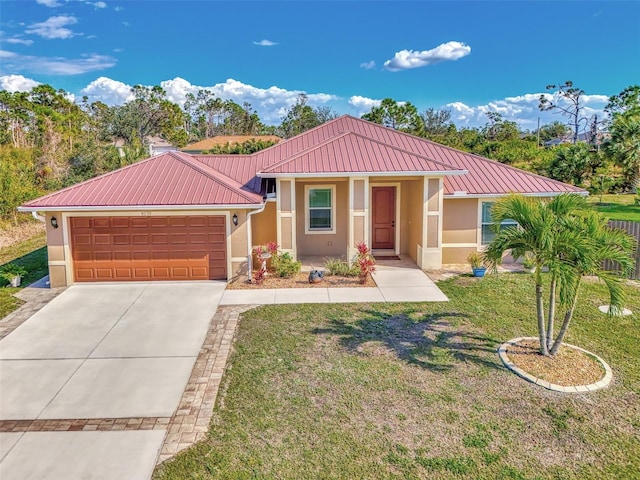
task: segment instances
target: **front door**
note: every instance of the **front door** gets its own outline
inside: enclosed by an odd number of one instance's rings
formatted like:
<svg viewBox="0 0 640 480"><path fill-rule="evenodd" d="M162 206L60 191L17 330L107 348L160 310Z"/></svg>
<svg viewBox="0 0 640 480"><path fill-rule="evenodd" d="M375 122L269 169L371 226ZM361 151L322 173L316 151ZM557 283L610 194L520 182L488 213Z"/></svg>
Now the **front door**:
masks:
<svg viewBox="0 0 640 480"><path fill-rule="evenodd" d="M384 249L395 250L395 224L396 220L395 216L396 208L396 187L390 186L384 187L372 187L372 249Z"/></svg>

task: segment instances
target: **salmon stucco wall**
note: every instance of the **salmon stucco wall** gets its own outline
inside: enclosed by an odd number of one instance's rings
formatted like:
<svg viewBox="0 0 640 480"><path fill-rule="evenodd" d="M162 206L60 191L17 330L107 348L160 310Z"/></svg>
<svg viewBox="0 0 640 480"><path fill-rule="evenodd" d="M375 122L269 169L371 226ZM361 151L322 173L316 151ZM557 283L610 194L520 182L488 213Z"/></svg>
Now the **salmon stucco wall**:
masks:
<svg viewBox="0 0 640 480"><path fill-rule="evenodd" d="M319 182L296 182L296 232L297 256L317 256L315 255L342 257L347 254L348 234L348 189L349 185L347 180L323 180ZM321 233L315 233L305 234L305 189L306 185L336 185L336 200L335 213L336 225L335 234Z"/></svg>
<svg viewBox="0 0 640 480"><path fill-rule="evenodd" d="M47 252L48 256L50 283L51 288L63 287L71 283L71 279L67 279L67 267L66 263L72 259L66 259L66 252L64 242L64 229L67 228L63 223L62 212L47 212L45 216L46 222ZM54 228L51 224L51 217L55 217L58 223L58 228Z"/></svg>
<svg viewBox="0 0 640 480"><path fill-rule="evenodd" d="M478 215L478 199L445 199L443 203L443 244L477 244Z"/></svg>
<svg viewBox="0 0 640 480"><path fill-rule="evenodd" d="M251 218L252 223L251 227L252 233L252 246L265 245L270 242L277 242L277 227L276 206L276 202L271 201L266 203L264 211L254 215Z"/></svg>
<svg viewBox="0 0 640 480"><path fill-rule="evenodd" d="M405 253L417 264L417 246L422 242L423 216L423 184L422 177L414 181L406 182L406 186L403 191L405 198L406 196L408 206L400 213L406 215L408 220L407 237L407 248Z"/></svg>

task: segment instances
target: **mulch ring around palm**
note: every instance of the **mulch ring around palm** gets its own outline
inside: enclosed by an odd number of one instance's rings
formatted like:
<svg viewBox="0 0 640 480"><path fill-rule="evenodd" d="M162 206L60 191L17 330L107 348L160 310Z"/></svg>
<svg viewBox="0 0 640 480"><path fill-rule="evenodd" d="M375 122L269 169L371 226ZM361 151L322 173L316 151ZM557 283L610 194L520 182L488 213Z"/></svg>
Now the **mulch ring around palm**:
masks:
<svg viewBox="0 0 640 480"><path fill-rule="evenodd" d="M529 374L553 384L564 386L591 385L599 381L605 376L605 370L598 360L585 352L563 345L554 357L546 357L540 354L538 340L522 340L518 343L507 346L507 355L512 363Z"/></svg>
<svg viewBox="0 0 640 480"><path fill-rule="evenodd" d="M365 284L360 283L359 277L349 277L325 274L323 280L318 283L309 283L309 272L301 272L289 278L282 278L273 273L269 273L261 284L251 283L243 280L239 280L232 282L227 285L227 289L266 289L299 288L340 288L363 287L375 287L376 285L372 278L368 277Z"/></svg>

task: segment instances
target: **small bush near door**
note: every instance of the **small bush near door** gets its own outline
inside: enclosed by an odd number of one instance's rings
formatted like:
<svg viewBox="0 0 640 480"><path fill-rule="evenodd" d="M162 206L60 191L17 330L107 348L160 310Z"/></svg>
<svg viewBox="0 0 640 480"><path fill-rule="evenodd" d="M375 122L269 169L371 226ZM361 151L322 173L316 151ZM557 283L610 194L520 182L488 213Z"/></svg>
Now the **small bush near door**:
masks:
<svg viewBox="0 0 640 480"><path fill-rule="evenodd" d="M272 266L277 276L285 278L291 277L299 272L300 272L302 263L299 261L294 261L290 254L287 252L279 254L272 258Z"/></svg>
<svg viewBox="0 0 640 480"><path fill-rule="evenodd" d="M324 263L325 268L331 275L338 276L352 277L359 276L360 272L360 268L355 264L351 264L346 261L338 259L326 259Z"/></svg>

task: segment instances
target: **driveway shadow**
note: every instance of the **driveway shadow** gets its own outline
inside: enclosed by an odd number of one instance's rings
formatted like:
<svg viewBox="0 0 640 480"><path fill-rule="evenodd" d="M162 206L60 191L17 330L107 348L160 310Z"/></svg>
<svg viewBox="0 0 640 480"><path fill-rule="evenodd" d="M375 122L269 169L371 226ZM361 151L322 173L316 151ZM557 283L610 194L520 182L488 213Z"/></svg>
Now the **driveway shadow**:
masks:
<svg viewBox="0 0 640 480"><path fill-rule="evenodd" d="M502 368L494 356L499 340L470 331L452 320L470 318L467 315L455 312L442 312L426 314L417 319L401 314L392 315L374 310L365 310L366 317L355 321L340 318L330 320L328 327L315 329L311 332L320 335L334 335L338 337L341 345L354 354L369 356L376 355L391 355L407 363L436 372L445 372L454 368L457 363L470 363L494 369Z"/></svg>

